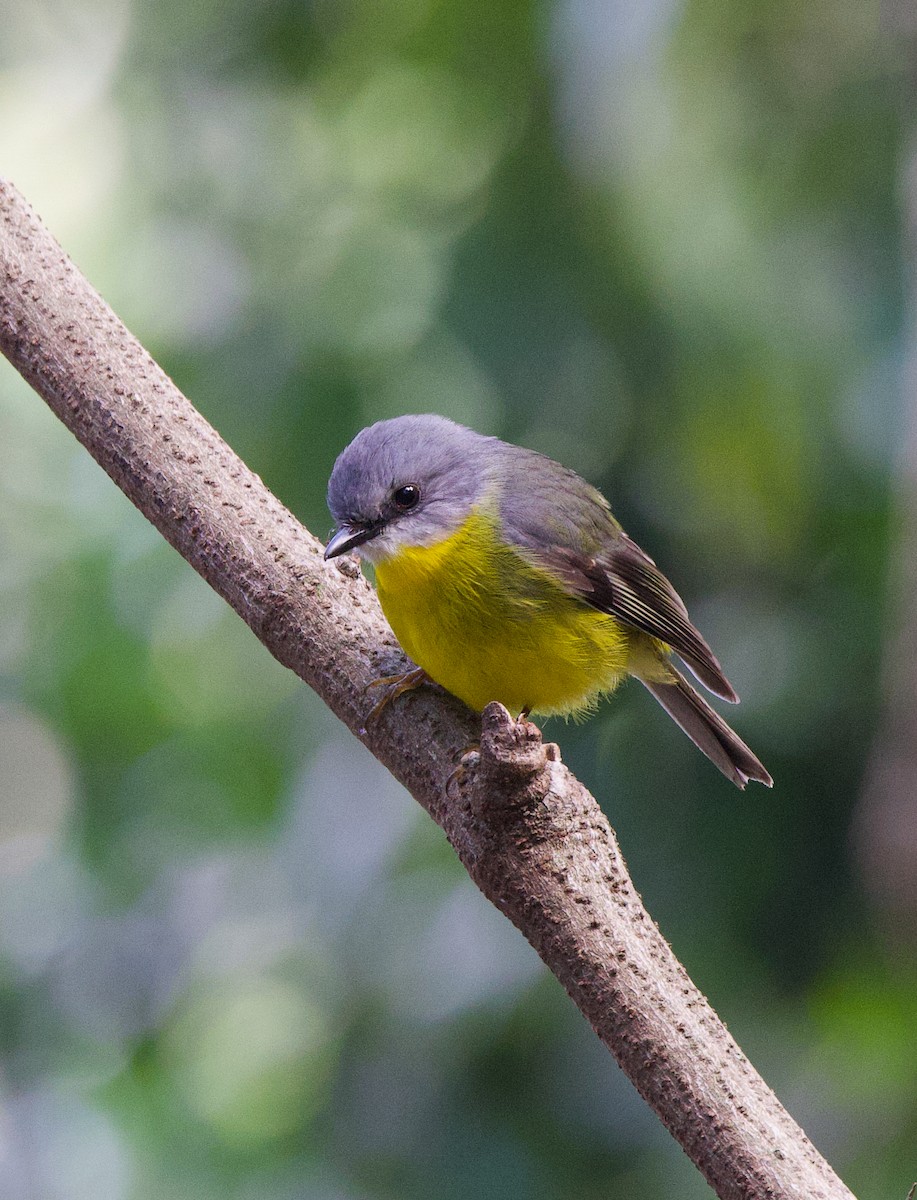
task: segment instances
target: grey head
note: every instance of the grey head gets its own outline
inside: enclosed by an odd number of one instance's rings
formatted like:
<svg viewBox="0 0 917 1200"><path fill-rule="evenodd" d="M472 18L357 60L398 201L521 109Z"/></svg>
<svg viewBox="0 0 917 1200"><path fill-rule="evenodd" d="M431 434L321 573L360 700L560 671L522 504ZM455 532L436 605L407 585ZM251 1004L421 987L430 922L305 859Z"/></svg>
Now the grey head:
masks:
<svg viewBox="0 0 917 1200"><path fill-rule="evenodd" d="M433 545L455 531L486 493L502 443L434 414L404 416L378 422L362 430L337 458L328 486L328 506L338 526L325 549L326 560L354 550L373 561L382 561L403 546Z"/></svg>

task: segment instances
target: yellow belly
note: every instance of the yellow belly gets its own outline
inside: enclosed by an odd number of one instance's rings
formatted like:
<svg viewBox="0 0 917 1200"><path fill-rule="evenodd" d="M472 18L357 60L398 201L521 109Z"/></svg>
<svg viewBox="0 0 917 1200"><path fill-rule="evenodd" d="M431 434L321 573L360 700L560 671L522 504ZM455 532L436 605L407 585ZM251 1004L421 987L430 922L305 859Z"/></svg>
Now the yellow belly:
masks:
<svg viewBox="0 0 917 1200"><path fill-rule="evenodd" d="M515 714L525 708L545 714L574 712L588 707L601 693L612 690L626 673L632 635L623 625L565 592L548 572L534 567L512 549L497 542L493 518L476 512L447 540L430 547L406 549L376 566L377 589L383 610L405 652L435 680L478 712L491 700L499 700Z"/></svg>

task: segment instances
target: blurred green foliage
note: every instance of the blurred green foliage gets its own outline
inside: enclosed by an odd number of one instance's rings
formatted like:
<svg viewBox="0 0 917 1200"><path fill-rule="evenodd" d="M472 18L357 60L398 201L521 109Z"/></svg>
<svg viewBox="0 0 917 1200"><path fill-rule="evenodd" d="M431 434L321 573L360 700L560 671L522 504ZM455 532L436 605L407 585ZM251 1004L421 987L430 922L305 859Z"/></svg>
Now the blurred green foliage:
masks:
<svg viewBox="0 0 917 1200"><path fill-rule="evenodd" d="M915 1173L917 1107L915 942L876 903L858 853L857 808L882 701L896 450L906 430L899 377L905 350L902 242L905 46L854 0L808 7L783 3L423 0L129 4L120 0L0 0L3 166L104 296L226 438L320 537L330 528L323 489L335 455L361 426L384 415L432 410L553 454L601 485L627 527L676 581L745 701L734 720L776 777L774 793L736 794L643 695L630 688L584 726L550 725L569 762L606 806L652 914L758 1067L862 1200L904 1195ZM479 897L426 817L159 538L9 368L0 377L0 1199L357 1200L422 1197L702 1197L710 1193L516 932Z"/></svg>

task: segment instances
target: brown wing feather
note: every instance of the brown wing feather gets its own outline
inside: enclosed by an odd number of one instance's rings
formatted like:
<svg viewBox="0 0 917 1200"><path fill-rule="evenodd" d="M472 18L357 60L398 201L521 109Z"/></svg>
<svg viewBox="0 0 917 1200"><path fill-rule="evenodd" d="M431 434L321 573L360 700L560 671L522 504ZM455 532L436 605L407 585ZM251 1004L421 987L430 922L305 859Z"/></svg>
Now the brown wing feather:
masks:
<svg viewBox="0 0 917 1200"><path fill-rule="evenodd" d="M701 682L715 694L731 702L739 699L705 640L691 622L683 601L650 557L625 534L620 533L609 546L593 559L566 547L539 548L539 555L569 588L598 610L609 613L628 625L664 642L676 652Z"/></svg>

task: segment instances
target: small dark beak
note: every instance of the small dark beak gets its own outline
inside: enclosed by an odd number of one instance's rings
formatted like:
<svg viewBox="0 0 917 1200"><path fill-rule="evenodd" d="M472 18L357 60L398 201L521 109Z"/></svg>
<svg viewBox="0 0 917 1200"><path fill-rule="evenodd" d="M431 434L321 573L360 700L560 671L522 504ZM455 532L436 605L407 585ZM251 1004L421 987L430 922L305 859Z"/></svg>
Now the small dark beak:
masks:
<svg viewBox="0 0 917 1200"><path fill-rule="evenodd" d="M353 525L344 523L332 536L326 546L323 557L326 561L349 552L358 546L376 537L381 531L381 525Z"/></svg>

